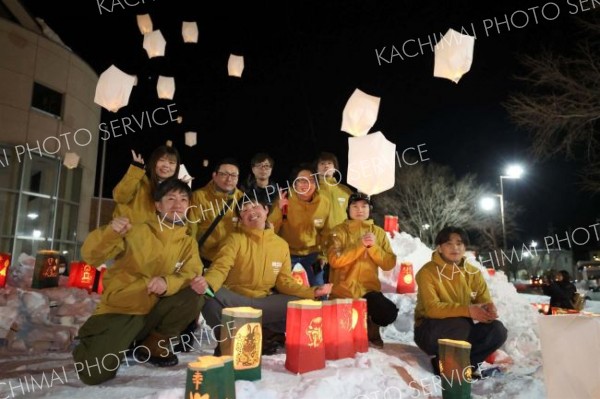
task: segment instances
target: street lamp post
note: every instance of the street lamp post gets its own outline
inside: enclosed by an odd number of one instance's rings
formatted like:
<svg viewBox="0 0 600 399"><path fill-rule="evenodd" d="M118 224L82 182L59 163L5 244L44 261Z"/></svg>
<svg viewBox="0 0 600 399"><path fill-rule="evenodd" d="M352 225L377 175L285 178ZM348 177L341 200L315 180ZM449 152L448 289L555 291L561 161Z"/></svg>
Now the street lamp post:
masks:
<svg viewBox="0 0 600 399"><path fill-rule="evenodd" d="M503 179L517 179L521 177L523 173L523 168L518 165L510 165L506 171L506 175L500 175L500 202L501 218L503 241L503 249L506 250L507 248L507 243L505 221L504 204L504 200Z"/></svg>

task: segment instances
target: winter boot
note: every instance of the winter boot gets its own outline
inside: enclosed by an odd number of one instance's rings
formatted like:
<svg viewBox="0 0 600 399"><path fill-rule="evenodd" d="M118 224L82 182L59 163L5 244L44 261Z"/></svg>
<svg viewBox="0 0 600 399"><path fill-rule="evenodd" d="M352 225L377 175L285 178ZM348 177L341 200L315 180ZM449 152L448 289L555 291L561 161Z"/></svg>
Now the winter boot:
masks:
<svg viewBox="0 0 600 399"><path fill-rule="evenodd" d="M367 323L367 333L369 342L372 346L380 349L383 348L384 344L380 334L380 326L373 322L369 316Z"/></svg>
<svg viewBox="0 0 600 399"><path fill-rule="evenodd" d="M169 349L170 337L163 336L155 332L151 332L142 342L136 354L136 361L143 363L147 362L158 367L171 367L178 364L178 357Z"/></svg>

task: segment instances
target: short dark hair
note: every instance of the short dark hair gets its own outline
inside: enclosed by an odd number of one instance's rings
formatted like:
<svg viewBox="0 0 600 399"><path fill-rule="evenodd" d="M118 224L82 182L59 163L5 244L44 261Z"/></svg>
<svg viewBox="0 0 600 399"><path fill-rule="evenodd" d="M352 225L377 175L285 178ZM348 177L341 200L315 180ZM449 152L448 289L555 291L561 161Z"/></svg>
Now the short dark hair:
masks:
<svg viewBox="0 0 600 399"><path fill-rule="evenodd" d="M557 274L561 274L563 278L563 280L568 281L570 281L570 275L568 271L566 270L561 270L557 272Z"/></svg>
<svg viewBox="0 0 600 399"><path fill-rule="evenodd" d="M330 152L321 152L318 157L316 161L316 165L318 168L318 163L322 161L329 161L333 162L335 170L339 170L339 164L338 159L336 155Z"/></svg>
<svg viewBox="0 0 600 399"><path fill-rule="evenodd" d="M173 191L187 194L191 198L192 191L188 184L180 180L175 178L176 179L169 179L159 184L153 195L153 199L157 202L161 200L164 196Z"/></svg>
<svg viewBox="0 0 600 399"><path fill-rule="evenodd" d="M239 199L237 205L235 208L235 213L239 218L241 214L241 210L245 204L252 203L257 203L267 208L269 215L272 209L271 205L268 200L265 192L262 190L259 192L255 192L254 198L250 198L247 194L241 198L242 202L240 204ZM245 199L250 199L248 200Z"/></svg>
<svg viewBox="0 0 600 399"><path fill-rule="evenodd" d="M237 167L238 171L240 170L240 166L235 158L227 157L229 158L224 158L218 161L215 165L213 172L216 173L219 171L220 167L221 166L225 164L229 164L233 165Z"/></svg>
<svg viewBox="0 0 600 399"><path fill-rule="evenodd" d="M290 174L289 180L293 185L293 183L296 179L301 171L306 170L310 171L312 175L313 174L315 173L314 166L309 163L301 163L301 164L293 168Z"/></svg>
<svg viewBox="0 0 600 399"><path fill-rule="evenodd" d="M470 244L468 236L466 230L460 227L452 226L446 226L440 231L438 233L435 239L435 245L440 245L450 240L450 234L458 234L465 245L466 246Z"/></svg>
<svg viewBox="0 0 600 399"><path fill-rule="evenodd" d="M176 148L169 146L165 145L161 145L154 150L151 154L147 166L147 172L149 175L151 183L151 191L154 192L159 183L159 178L156 173L156 167L158 160L164 156L166 156L170 159L174 159L176 162L176 168L174 174L171 178L176 178L178 177L181 161L180 155Z"/></svg>
<svg viewBox="0 0 600 399"><path fill-rule="evenodd" d="M250 162L251 166L252 167L253 167L257 164L266 160L267 160L273 168L274 164L274 160L269 154L262 152L256 154L252 157Z"/></svg>

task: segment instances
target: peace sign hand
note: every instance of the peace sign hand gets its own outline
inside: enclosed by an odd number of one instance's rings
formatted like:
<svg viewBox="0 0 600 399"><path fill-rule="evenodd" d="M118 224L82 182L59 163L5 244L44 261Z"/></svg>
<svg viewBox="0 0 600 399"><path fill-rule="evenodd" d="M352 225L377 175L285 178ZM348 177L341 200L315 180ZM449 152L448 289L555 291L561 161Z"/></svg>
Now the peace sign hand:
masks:
<svg viewBox="0 0 600 399"><path fill-rule="evenodd" d="M142 153L136 154L134 150L131 150L133 157L133 161L142 164L144 164L144 160L141 154Z"/></svg>

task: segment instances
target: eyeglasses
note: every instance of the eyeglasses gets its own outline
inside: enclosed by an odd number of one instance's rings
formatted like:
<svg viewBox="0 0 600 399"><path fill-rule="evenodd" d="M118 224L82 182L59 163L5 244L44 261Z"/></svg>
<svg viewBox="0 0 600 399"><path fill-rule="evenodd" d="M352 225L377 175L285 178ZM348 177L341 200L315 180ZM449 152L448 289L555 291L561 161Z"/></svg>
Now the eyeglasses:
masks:
<svg viewBox="0 0 600 399"><path fill-rule="evenodd" d="M272 167L273 166L267 163L264 164L255 164L253 167L264 169L271 169Z"/></svg>
<svg viewBox="0 0 600 399"><path fill-rule="evenodd" d="M239 176L239 174L233 173L224 172L218 171L217 174L218 175L221 177L228 178L237 179Z"/></svg>

